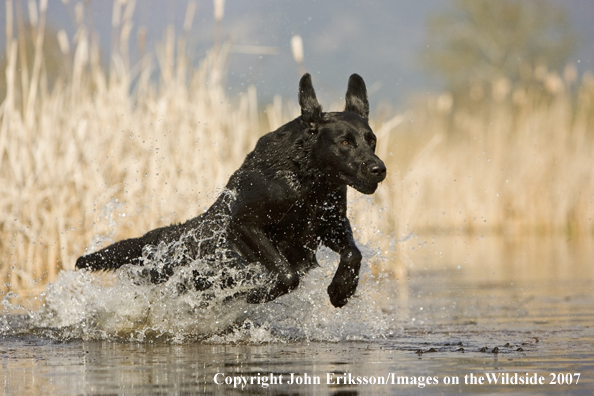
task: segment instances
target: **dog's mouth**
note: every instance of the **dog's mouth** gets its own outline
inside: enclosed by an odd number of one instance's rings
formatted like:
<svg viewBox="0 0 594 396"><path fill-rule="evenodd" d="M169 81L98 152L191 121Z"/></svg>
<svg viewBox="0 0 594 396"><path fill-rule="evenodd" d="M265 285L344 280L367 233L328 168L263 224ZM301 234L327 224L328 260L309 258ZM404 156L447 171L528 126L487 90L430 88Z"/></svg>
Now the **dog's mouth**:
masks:
<svg viewBox="0 0 594 396"><path fill-rule="evenodd" d="M344 174L341 174L340 177L346 184L360 192L364 194L373 194L376 190L380 181L384 180L373 181L375 180L362 179L358 177Z"/></svg>

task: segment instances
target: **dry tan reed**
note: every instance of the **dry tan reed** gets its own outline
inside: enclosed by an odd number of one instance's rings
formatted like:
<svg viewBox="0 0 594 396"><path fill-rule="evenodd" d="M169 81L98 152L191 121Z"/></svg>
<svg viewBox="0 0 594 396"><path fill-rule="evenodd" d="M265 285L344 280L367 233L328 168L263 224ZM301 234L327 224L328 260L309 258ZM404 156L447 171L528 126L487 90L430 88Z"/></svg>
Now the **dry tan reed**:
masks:
<svg viewBox="0 0 594 396"><path fill-rule="evenodd" d="M390 191L382 190L378 198L379 202L390 202L388 213L399 234L431 232L497 233L510 236L541 234L565 233L570 236L591 234L594 230L594 176L591 158L594 158L594 80L587 74L575 100L569 93L566 86L560 86L559 91L551 92L546 96L535 92L526 93L521 101L514 102L511 98L485 102L472 111L463 108L447 114L440 111L438 98L404 116L400 125L393 130L382 143L383 156L395 157Z"/></svg>
<svg viewBox="0 0 594 396"><path fill-rule="evenodd" d="M99 66L98 51L80 17L75 41L64 47L73 51L70 75L50 91L44 78L42 29L35 41L36 56L31 75L18 75L17 62L20 52L18 39L7 33L6 95L0 110L0 292L42 289L62 269L72 269L77 256L119 239L140 235L152 228L193 217L210 204L260 135L295 117L300 112L294 102L276 98L266 109L266 118L260 117L255 86L235 101L226 96L223 82L228 45L211 52L195 68L186 57L184 37L176 40L171 28L157 51L160 81L150 79L157 64L148 54L136 65L130 66L127 54L131 9L125 8L121 20L115 21L117 47L109 74ZM551 75L546 99L539 92L505 92L471 111L453 107L449 95L426 99L406 113L397 115L380 109L371 122L379 138L379 154L386 162L390 174L373 198L352 192L351 210L358 239L388 250L396 241L411 233L498 233L510 236L562 233L590 236L594 229L594 178L591 166L594 155L594 79L587 75L579 86L577 100L569 94L570 82ZM45 21L45 9L40 8L38 25ZM13 27L10 11L7 26Z"/></svg>

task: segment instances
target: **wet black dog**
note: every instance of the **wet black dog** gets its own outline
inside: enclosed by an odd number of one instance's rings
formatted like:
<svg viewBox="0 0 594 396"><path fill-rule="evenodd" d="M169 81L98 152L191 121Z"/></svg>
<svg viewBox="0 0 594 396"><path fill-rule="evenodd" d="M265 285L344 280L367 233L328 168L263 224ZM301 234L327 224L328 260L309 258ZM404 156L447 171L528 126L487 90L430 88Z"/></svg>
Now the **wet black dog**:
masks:
<svg viewBox="0 0 594 396"><path fill-rule="evenodd" d="M199 259L222 260L232 267L256 261L262 264L273 274L267 287L256 288L247 293L247 301L253 304L270 301L296 288L299 283L299 276L317 264L315 254L320 245L324 245L340 254L340 264L327 290L332 304L337 307L344 306L356 290L362 256L354 241L347 213L347 185L365 194L372 194L386 175L386 166L374 153L377 139L368 124L369 107L365 83L359 75L353 74L349 79L344 112L324 113L316 97L309 74L304 74L299 83L299 100L302 116L261 137L240 168L231 176L225 191L205 213L185 223L156 229L139 238L123 240L99 251L79 258L75 266L80 269L102 270L118 268L126 264L143 265L157 246L171 245L161 270L150 270L147 275L153 283L159 283L169 279L175 268ZM194 272L192 276L197 290L207 290L213 284L206 275ZM233 287L234 280L230 278L226 287ZM200 230L199 238L194 230Z"/></svg>

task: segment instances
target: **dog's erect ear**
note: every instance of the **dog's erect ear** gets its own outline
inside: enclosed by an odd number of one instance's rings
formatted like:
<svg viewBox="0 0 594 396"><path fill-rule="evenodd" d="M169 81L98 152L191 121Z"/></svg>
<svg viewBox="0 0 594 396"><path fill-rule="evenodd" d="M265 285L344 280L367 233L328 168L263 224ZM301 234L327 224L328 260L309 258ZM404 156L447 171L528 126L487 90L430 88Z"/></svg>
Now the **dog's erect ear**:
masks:
<svg viewBox="0 0 594 396"><path fill-rule="evenodd" d="M345 111L354 112L366 120L368 120L369 112L369 106L366 87L363 79L357 74L352 74L349 79L347 92L345 97L346 99Z"/></svg>
<svg viewBox="0 0 594 396"><path fill-rule="evenodd" d="M311 77L309 73L304 74L299 83L299 93L298 97L301 110L303 120L311 123L315 122L321 118L322 108L317 99L312 83Z"/></svg>

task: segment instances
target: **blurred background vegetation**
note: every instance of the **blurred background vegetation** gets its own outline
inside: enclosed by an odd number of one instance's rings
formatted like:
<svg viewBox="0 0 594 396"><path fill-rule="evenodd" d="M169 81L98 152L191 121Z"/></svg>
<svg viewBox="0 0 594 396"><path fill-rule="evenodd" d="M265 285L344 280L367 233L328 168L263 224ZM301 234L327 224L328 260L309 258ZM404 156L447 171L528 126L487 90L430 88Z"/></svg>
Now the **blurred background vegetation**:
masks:
<svg viewBox="0 0 594 396"><path fill-rule="evenodd" d="M286 50L258 41L251 45L225 34L226 12L235 3L186 1L183 12L151 46L154 31L134 24L136 14L148 13L146 3L124 0L108 1L111 14L109 39L102 38L91 13L96 3L88 1L5 1L5 53L0 63L0 290L38 290L54 279L60 269L72 269L77 256L123 238L140 235L153 228L193 217L210 204L260 136L299 115L295 92L300 71L314 72L314 86L335 102L324 109L339 111L349 73L360 72L369 84L374 110L370 122L379 138L378 153L388 166L389 176L372 198L350 191L356 239L382 251L383 259L371 265L398 273L399 263L410 260L403 244L410 239L416 243L436 235L473 236L493 235L516 242L524 238L561 236L564 240L590 240L594 232L594 76L571 59L580 41L564 9L557 1L457 0L427 17L425 41L410 63L434 73L439 82L430 93L425 85L396 104L384 96L399 73L364 72L385 52L399 53L396 44L363 55L349 53L349 44L339 41L351 31L329 20L346 59L357 58L360 63L336 62L321 74L311 69L308 47L328 48L328 37L302 37L297 30L287 31ZM258 82L266 68L263 59L273 55L294 62L275 83L280 93L290 86L291 97L260 95ZM207 18L197 14L207 2L211 20L207 49L198 56L194 26ZM70 26L49 26L47 16L53 6L66 8ZM322 77L344 69L339 90ZM375 5L372 9L380 22L385 17ZM101 40L110 42L107 54ZM243 66L246 77L238 76Z"/></svg>
<svg viewBox="0 0 594 396"><path fill-rule="evenodd" d="M446 89L461 101L476 101L488 97L502 97L512 87L541 87L543 78L550 72L560 73L566 66L569 73L574 73L569 78L575 80L575 67L567 64L576 47L576 35L568 18L567 12L563 7L542 1L519 1L457 0L450 10L431 16L428 22L428 42L422 58L427 67L440 76L446 83Z"/></svg>

